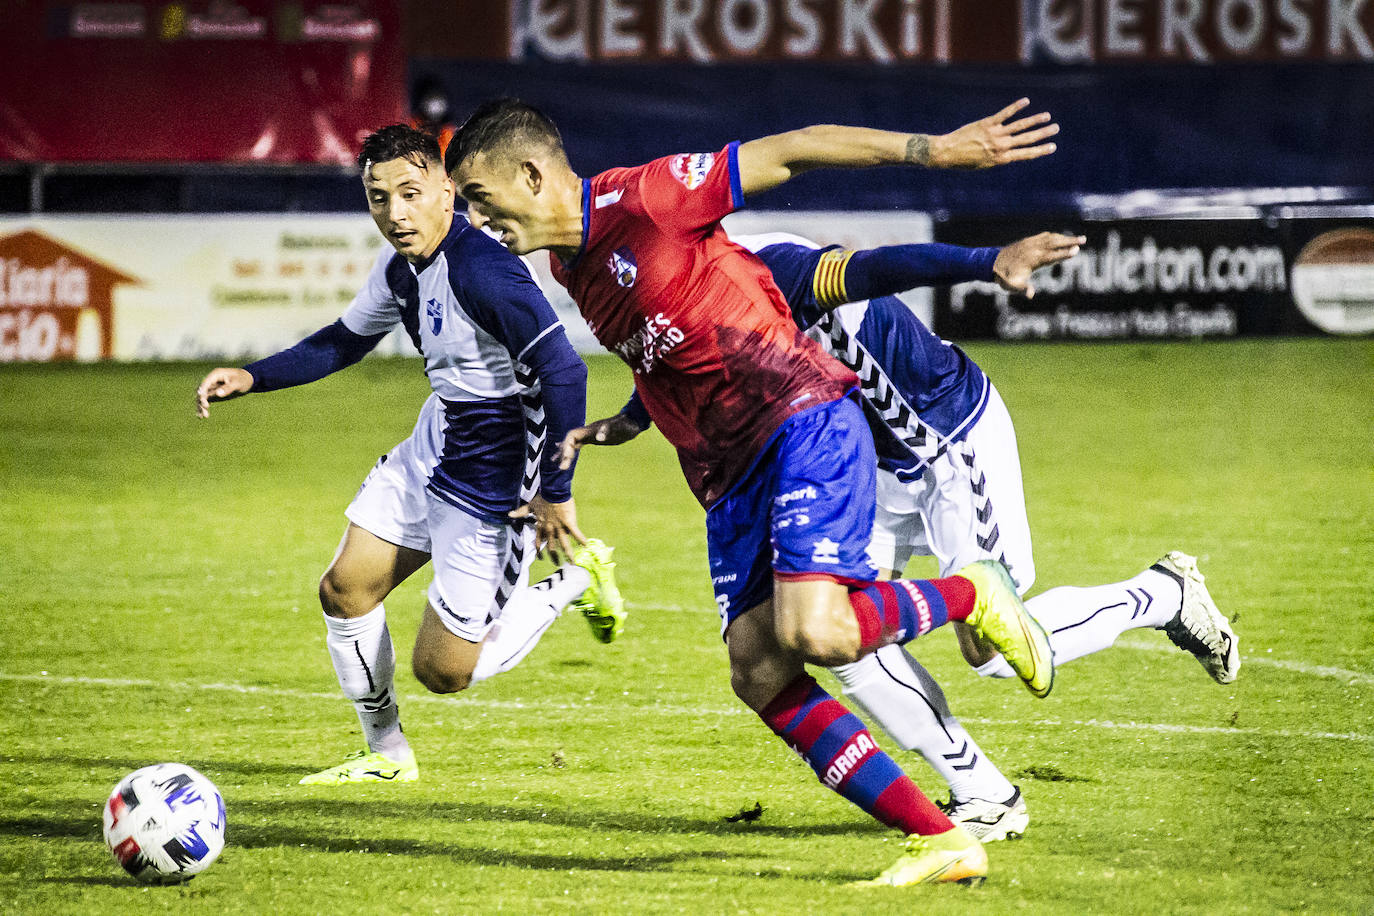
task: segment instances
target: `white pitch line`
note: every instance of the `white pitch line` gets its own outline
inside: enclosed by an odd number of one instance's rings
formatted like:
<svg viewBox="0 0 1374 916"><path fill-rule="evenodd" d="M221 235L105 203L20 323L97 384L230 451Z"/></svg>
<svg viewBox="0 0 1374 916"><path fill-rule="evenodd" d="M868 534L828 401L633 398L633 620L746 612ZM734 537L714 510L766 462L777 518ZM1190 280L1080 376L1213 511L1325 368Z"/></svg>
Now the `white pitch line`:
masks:
<svg viewBox="0 0 1374 916"><path fill-rule="evenodd" d="M1276 668L1308 675L1343 680L1350 684L1374 685L1374 674L1365 673L1331 666L1324 666L1272 658L1267 655L1242 655L1242 664ZM1167 654L1173 654L1181 651L1168 642L1147 642L1127 638L1118 640L1112 647ZM630 603L630 608L637 610L667 612L672 613L695 612L706 613L708 609L675 605L641 605Z"/></svg>
<svg viewBox="0 0 1374 916"><path fill-rule="evenodd" d="M1081 720L1040 719L1030 720L1012 720L961 716L962 721L998 726L1051 727L1077 726L1110 730L1152 731L1159 733L1204 734L1361 742L1374 744L1374 735L1290 730L1266 730L1254 727L1177 725L1168 723L1120 722L1093 719ZM575 710L613 715L625 713L651 713L691 716L723 716L752 715L744 706L706 707L648 704L628 704L610 707L603 703L558 703L484 700L472 697L444 697L426 694L408 694L401 697L404 702L460 708L528 710L545 712ZM121 689L135 688L168 691L209 691L308 700L338 701L343 698L337 693L319 692L228 683L197 684L189 682L163 682L141 679L101 678L0 672L0 681Z"/></svg>
<svg viewBox="0 0 1374 916"><path fill-rule="evenodd" d="M1331 666L1312 665L1306 663L1272 658L1266 655L1242 655L1242 666L1251 665L1276 668L1313 676L1340 679L1352 684L1374 685L1374 675ZM1175 653L1180 650L1170 644L1149 643L1128 639L1117 641L1113 646L1137 650L1164 653Z"/></svg>
<svg viewBox="0 0 1374 916"><path fill-rule="evenodd" d="M1374 743L1374 735L1365 735L1357 733L1340 733L1285 730L1266 730L1255 727L1178 725L1162 723L1122 722L1095 719L1081 720L1066 720L1050 719L1025 721L993 719L978 717L959 717L961 721L1002 726L1078 726L1116 730L1136 730L1163 733L1241 735L1260 737L1279 737L1283 738L1337 740Z"/></svg>

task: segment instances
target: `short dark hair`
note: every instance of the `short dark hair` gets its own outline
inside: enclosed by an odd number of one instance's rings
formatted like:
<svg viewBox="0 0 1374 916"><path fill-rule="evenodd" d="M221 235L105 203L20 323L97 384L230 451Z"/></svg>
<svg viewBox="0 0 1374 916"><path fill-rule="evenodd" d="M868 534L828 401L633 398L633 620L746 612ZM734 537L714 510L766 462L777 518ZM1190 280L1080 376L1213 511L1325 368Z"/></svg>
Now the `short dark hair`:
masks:
<svg viewBox="0 0 1374 916"><path fill-rule="evenodd" d="M544 147L566 162L561 136L551 119L534 106L515 98L505 97L490 100L480 105L457 130L446 151L444 165L450 175L459 165L478 153L497 154L513 154L533 146Z"/></svg>
<svg viewBox="0 0 1374 916"><path fill-rule="evenodd" d="M406 124L394 124L382 128L368 135L363 142L357 157L358 167L366 172L369 163L378 163L403 158L418 168L427 169L430 164L443 165L443 156L438 141L434 135Z"/></svg>

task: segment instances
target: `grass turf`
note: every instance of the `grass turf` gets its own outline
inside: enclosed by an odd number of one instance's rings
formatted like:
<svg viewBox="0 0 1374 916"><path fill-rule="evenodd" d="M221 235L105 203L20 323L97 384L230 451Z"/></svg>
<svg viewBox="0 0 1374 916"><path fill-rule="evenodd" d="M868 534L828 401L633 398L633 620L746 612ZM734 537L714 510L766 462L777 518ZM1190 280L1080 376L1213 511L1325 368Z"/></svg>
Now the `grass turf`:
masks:
<svg viewBox="0 0 1374 916"><path fill-rule="evenodd" d="M0 911L84 913L611 912L897 913L1374 912L1374 662L1374 366L1370 341L1301 340L1212 344L971 347L996 381L1017 423L1039 574L1037 588L1123 579L1174 546L1200 554L1214 595L1237 621L1245 664L1237 684L1220 688L1156 631L1132 631L1111 650L1064 666L1052 697L1038 702L1013 682L981 681L961 663L948 633L915 646L976 738L1026 794L1033 820L1025 840L989 846L993 873L981 889L942 887L854 891L844 883L876 873L897 854L896 838L830 793L732 697L706 570L702 517L658 434L584 456L576 490L583 529L614 542L633 616L621 642L603 648L573 616L559 622L521 667L454 699L425 696L406 666L427 574L419 574L388 601L404 720L423 767L418 784L299 788L295 780L361 746L352 709L338 697L313 591L343 528L342 509L377 456L408 433L426 386L418 362L374 360L310 387L215 406L209 423L190 416L201 365L0 366L0 593L7 618L0 656ZM228 849L209 871L183 887L142 888L123 875L100 844L100 805L124 772L164 759L192 763L218 783L229 807ZM618 410L629 380L618 363L592 359L591 415ZM930 795L944 790L919 758L898 757ZM725 821L760 802L758 821Z"/></svg>

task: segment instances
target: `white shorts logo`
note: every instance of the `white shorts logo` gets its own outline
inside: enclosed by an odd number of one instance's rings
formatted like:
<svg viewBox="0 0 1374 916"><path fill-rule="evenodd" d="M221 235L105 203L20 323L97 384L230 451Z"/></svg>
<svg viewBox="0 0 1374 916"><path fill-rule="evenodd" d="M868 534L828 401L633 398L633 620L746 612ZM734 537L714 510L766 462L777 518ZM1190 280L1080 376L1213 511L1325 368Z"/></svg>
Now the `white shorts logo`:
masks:
<svg viewBox="0 0 1374 916"><path fill-rule="evenodd" d="M839 564L838 553L839 545L827 538L814 542L813 547L812 562L820 564Z"/></svg>

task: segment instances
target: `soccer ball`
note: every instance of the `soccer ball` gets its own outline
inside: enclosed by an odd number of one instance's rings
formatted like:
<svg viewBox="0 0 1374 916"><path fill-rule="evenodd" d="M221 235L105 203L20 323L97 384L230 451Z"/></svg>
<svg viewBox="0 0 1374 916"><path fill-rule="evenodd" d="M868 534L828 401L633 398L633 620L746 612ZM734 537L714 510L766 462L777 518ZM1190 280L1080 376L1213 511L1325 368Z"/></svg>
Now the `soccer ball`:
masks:
<svg viewBox="0 0 1374 916"><path fill-rule="evenodd" d="M185 881L207 868L223 850L226 819L223 798L211 781L191 767L176 763L161 763L139 769L123 778L114 788L104 808L104 839L117 862L136 879L145 883L175 883Z"/></svg>

